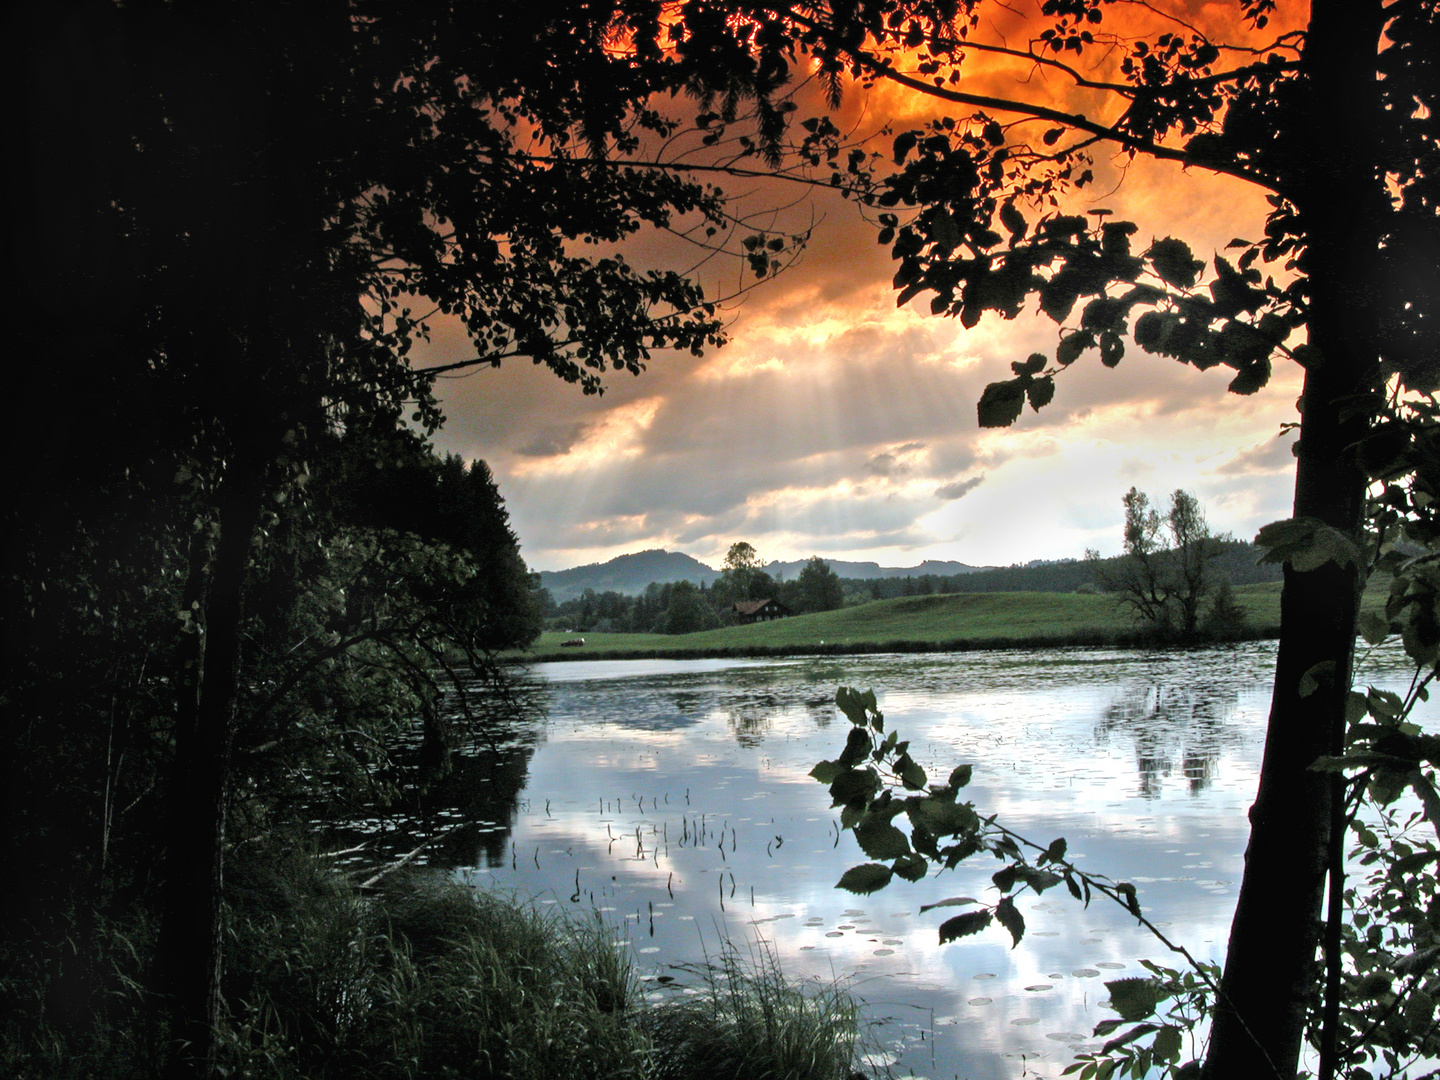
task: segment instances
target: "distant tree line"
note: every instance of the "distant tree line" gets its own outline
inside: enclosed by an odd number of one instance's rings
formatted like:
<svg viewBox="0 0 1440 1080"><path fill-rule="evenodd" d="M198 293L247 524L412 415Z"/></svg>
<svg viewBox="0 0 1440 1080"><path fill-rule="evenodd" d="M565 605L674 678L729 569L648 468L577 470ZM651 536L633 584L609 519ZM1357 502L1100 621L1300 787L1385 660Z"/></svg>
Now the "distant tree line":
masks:
<svg viewBox="0 0 1440 1080"><path fill-rule="evenodd" d="M556 604L546 590L539 590L546 628L579 632L686 633L738 623L734 605L739 600L774 598L796 614L832 610L874 601L926 595L1011 592L1123 592L1122 581L1135 556L1130 552L1113 557L1038 561L953 575L928 574L866 579L839 578L822 558L812 557L794 580L777 580L755 556L750 544L735 544L720 579L710 585L688 582L652 583L639 595L587 589L578 597ZM1278 565L1258 562L1261 552L1251 543L1205 534L1206 581L1238 586L1280 580L1282 571Z"/></svg>
<svg viewBox="0 0 1440 1080"><path fill-rule="evenodd" d="M842 579L846 593L853 603L918 595L965 593L1110 591L1097 578L1126 558L1122 555L1110 558L1046 560L951 575L931 575L862 579ZM1275 564L1259 564L1260 550L1250 543L1222 536L1214 539L1213 567L1236 586L1281 580L1281 570Z"/></svg>
<svg viewBox="0 0 1440 1080"><path fill-rule="evenodd" d="M731 545L720 578L710 585L688 582L652 583L640 594L632 597L616 591L587 589L580 596L556 605L542 589L546 627L581 632L686 633L732 625L741 621L734 605L745 600L774 599L796 614L834 610L848 602L842 581L821 557L812 557L793 580L779 582L765 568L752 546L744 541Z"/></svg>

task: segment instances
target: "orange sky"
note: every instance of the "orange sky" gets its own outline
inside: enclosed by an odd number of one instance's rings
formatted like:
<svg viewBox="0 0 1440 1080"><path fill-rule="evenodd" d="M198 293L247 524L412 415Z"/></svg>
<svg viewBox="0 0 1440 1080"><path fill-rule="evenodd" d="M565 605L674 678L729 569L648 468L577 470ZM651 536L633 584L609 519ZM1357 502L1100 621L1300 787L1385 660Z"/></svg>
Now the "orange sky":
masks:
<svg viewBox="0 0 1440 1080"><path fill-rule="evenodd" d="M896 309L889 256L851 204L826 196L789 209L780 222L797 228L821 218L802 262L731 309L730 345L705 357L658 356L640 377L610 376L606 395L590 399L523 361L442 382L438 389L449 418L436 440L440 449L490 462L531 569L558 569L652 547L682 550L717 566L731 542L747 540L768 560L817 554L907 567L927 558L996 565L1120 549L1120 496L1133 484L1157 497L1182 486L1201 497L1213 528L1247 539L1263 524L1289 515L1293 462L1279 425L1294 420L1299 371L1279 368L1269 386L1249 399L1225 393L1228 369L1203 373L1131 347L1115 371L1087 355L1060 379L1054 403L1003 431L979 430L974 406L985 383L1008 376L1008 362L1055 347L1056 326L1043 316L987 317L970 332L951 319L930 317L926 298ZM1235 236L1257 237L1268 208L1260 191L1170 164L1140 162L1122 173L1103 155L1077 209L1104 206L1139 224L1137 251L1166 234L1183 238L1205 259ZM1079 106L1061 80L975 64L982 90ZM909 119L935 108L891 91L848 97L844 111L867 132L903 110ZM1234 12L1235 4L1193 2L1176 6L1192 24L1235 41L1241 34L1216 20ZM473 356L458 328L440 325L423 365ZM992 39L1017 44L1018 19L983 26ZM1132 19L1154 21L1145 6L1120 4ZM773 193L757 188L749 206L775 205ZM666 245L649 246L655 257L668 257Z"/></svg>

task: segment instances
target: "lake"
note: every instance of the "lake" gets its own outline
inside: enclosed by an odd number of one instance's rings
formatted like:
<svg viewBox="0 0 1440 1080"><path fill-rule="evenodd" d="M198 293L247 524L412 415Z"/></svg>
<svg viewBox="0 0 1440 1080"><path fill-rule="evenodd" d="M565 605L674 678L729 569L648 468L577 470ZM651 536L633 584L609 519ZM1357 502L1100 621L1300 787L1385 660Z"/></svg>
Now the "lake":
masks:
<svg viewBox="0 0 1440 1080"><path fill-rule="evenodd" d="M607 920L635 948L654 995L682 992L696 980L678 966L714 957L726 940L754 955L773 955L790 976L841 981L868 1004L875 1063L900 1076L981 1080L1057 1076L1105 1018L1106 979L1146 974L1139 961L1180 964L1127 913L1100 897L1086 910L1061 888L1017 901L1029 928L1018 949L1000 927L941 947L936 928L953 909L918 913L921 905L959 894L994 899L990 857L861 898L833 887L844 869L867 860L808 771L818 760L837 757L850 725L832 704L837 685L875 689L889 728L911 740L911 755L936 778L963 762L975 766L967 797L979 811L1042 845L1064 836L1072 859L1089 871L1135 883L1145 914L1202 960L1221 960L1237 890L1264 734L1275 643L1253 642L1168 653L1082 649L756 660L573 661L532 665L506 704L480 701L491 734L483 750L463 756L446 786L419 805L422 822L368 821L356 825L445 831L425 856L473 882ZM1408 682L1398 651L1363 658L1357 680L1396 689Z"/></svg>

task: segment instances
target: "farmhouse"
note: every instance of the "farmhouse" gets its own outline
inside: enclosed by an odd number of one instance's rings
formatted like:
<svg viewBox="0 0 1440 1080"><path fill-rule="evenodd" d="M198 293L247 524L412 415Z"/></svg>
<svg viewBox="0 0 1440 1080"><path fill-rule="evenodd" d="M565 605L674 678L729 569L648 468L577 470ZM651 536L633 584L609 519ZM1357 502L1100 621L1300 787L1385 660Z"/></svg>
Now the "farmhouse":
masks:
<svg viewBox="0 0 1440 1080"><path fill-rule="evenodd" d="M769 598L767 599L740 601L733 603L732 608L742 625L762 621L768 621L793 615L793 611L777 600Z"/></svg>

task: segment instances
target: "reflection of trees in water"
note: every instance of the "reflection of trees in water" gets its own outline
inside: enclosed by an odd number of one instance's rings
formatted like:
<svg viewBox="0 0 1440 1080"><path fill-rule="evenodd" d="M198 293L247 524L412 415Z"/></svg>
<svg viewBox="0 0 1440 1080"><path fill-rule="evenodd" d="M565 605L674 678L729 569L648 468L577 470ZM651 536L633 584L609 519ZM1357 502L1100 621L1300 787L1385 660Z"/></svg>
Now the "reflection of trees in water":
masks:
<svg viewBox="0 0 1440 1080"><path fill-rule="evenodd" d="M805 705L810 719L818 730L828 729L836 716L837 710L832 697L805 701Z"/></svg>
<svg viewBox="0 0 1440 1080"><path fill-rule="evenodd" d="M543 738L548 699L547 686L537 682L472 685L450 695L452 731L468 733L442 768L431 768L421 783L388 790L381 784L368 804L352 808L333 829L336 841L345 846L365 842L367 858L382 861L401 855L430 840L420 861L436 866L497 865L505 859L530 760ZM419 720L413 730L402 735L390 752L397 761L422 761L431 752L423 743Z"/></svg>
<svg viewBox="0 0 1440 1080"><path fill-rule="evenodd" d="M727 722L738 744L747 748L754 748L759 746L770 726L770 717L766 714L744 709L730 709L727 713Z"/></svg>
<svg viewBox="0 0 1440 1080"><path fill-rule="evenodd" d="M1149 799L1161 796L1164 779L1178 774L1187 782L1192 795L1201 793L1214 778L1221 753L1238 738L1226 725L1238 699L1235 689L1197 685L1152 685L1127 686L1106 710L1096 729L1097 742L1105 742L1113 733L1133 739L1141 795Z"/></svg>
<svg viewBox="0 0 1440 1080"><path fill-rule="evenodd" d="M740 745L747 748L754 748L759 746L770 729L775 711L785 707L789 702L782 696L771 692L747 693L741 701L728 705L726 709L727 724Z"/></svg>

